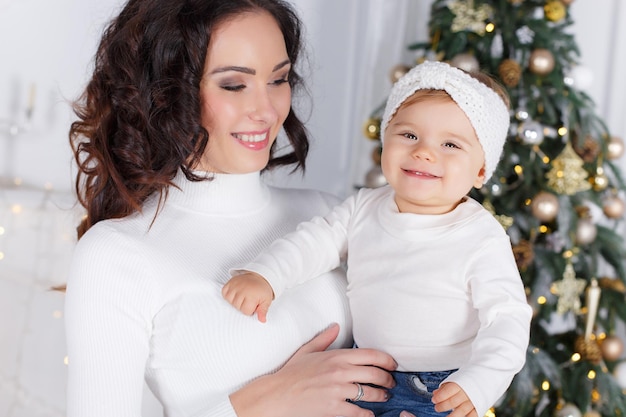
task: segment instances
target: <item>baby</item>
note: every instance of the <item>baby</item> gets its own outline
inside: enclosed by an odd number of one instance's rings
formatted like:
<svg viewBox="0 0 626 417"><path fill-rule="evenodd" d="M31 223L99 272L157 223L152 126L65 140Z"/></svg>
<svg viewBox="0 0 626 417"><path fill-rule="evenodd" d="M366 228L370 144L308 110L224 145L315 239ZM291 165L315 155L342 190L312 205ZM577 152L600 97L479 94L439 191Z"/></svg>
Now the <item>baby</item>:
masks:
<svg viewBox="0 0 626 417"><path fill-rule="evenodd" d="M237 270L223 289L225 299L246 314L257 313L259 321L266 321L270 302L287 288L310 279L347 262L348 296L352 315L355 346L383 350L395 358L399 366L394 375L397 384L391 391L387 402L379 403L359 401L370 387L356 383L358 391L352 401L380 416L397 416L403 409L420 416L459 416L482 417L507 389L513 377L523 366L529 339L531 312L506 232L493 216L468 194L472 187L479 188L491 177L500 158L509 127L508 97L502 87L486 74L472 74L440 62L425 62L415 67L394 84L380 125L383 138L381 166L388 185L375 189L362 189L324 216L300 224L297 231L276 241L252 262Z"/></svg>

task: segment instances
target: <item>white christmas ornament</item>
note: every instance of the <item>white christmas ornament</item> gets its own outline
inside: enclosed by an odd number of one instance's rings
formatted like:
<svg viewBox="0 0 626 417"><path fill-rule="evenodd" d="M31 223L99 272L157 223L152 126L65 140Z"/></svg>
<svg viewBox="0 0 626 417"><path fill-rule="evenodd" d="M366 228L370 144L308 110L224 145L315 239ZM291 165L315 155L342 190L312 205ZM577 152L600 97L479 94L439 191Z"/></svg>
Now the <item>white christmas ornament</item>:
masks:
<svg viewBox="0 0 626 417"><path fill-rule="evenodd" d="M535 32L527 26L523 26L518 29L517 29L515 33L516 33L517 37L521 44L531 44L534 38Z"/></svg>
<svg viewBox="0 0 626 417"><path fill-rule="evenodd" d="M588 68L584 66L579 65L571 69L564 80L566 84L573 86L580 90L585 90L591 87L593 83L593 72Z"/></svg>
<svg viewBox="0 0 626 417"><path fill-rule="evenodd" d="M492 57L499 58L503 57L503 42L501 33L498 31L494 36L493 41L491 45L491 53Z"/></svg>
<svg viewBox="0 0 626 417"><path fill-rule="evenodd" d="M555 416L558 417L582 417L582 414L580 410L574 404L570 403L565 403L562 408L556 411Z"/></svg>
<svg viewBox="0 0 626 417"><path fill-rule="evenodd" d="M626 389L626 362L621 362L615 367L614 371L614 375L618 384L622 389Z"/></svg>

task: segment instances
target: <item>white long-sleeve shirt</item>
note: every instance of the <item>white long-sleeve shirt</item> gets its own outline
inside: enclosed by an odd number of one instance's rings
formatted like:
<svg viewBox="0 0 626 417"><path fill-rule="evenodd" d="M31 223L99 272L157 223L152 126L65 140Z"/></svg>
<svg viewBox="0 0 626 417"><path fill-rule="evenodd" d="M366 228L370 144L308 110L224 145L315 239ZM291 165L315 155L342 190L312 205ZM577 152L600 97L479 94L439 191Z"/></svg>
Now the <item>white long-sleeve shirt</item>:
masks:
<svg viewBox="0 0 626 417"><path fill-rule="evenodd" d="M277 241L252 262L240 268L259 273L271 283L278 301L284 290L335 267L347 258L348 274L348 296L353 319L354 339L359 347L375 348L391 354L398 363L400 371L440 371L460 368L445 381L458 383L473 403L481 417L506 390L514 376L523 366L529 339L531 312L512 252L509 237L492 215L473 199L467 198L452 211L441 215L422 215L399 212L390 185L376 189L362 189L324 217L317 217L298 226L298 230ZM273 304L268 313L268 322L273 322Z"/></svg>
<svg viewBox="0 0 626 417"><path fill-rule="evenodd" d="M94 226L78 241L68 282L65 312L69 363L67 417L140 417L144 379L162 404L167 417L235 417L228 395L258 376L275 371L304 343L334 322L340 323L341 332L333 347L350 347L352 342L344 272L335 271L285 293L273 307L273 321L262 325L255 318L242 315L222 298L221 289L229 277L228 270L234 265L247 262L274 240L295 228L298 223L316 215L326 214L337 200L320 192L272 188L263 184L258 173L242 175L218 175L212 182L188 182L180 172L174 182L182 189L171 188L167 202L150 227L156 207L154 202L146 204L143 212L123 219L102 221Z"/></svg>

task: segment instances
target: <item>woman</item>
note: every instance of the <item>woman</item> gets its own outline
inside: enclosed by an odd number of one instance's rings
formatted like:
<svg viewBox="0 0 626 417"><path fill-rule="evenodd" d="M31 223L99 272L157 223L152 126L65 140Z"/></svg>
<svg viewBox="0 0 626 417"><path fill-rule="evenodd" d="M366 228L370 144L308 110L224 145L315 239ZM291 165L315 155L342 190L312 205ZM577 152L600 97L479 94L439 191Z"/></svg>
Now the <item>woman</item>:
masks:
<svg viewBox="0 0 626 417"><path fill-rule="evenodd" d="M71 125L70 138L79 170L76 183L79 200L86 209L67 286L66 323L69 363L67 417L139 417L144 378L169 417L190 416L372 416L346 399L382 401L394 382L387 370L396 368L391 356L369 349L334 349L351 345L348 307L344 298L345 280L336 278L336 270L288 293L275 303L272 324L263 325L231 308L219 294L232 266L249 260L274 239L294 229L298 222L325 212L336 201L319 192L272 188L264 184L259 171L287 164L304 169L308 145L307 134L291 106L291 90L301 83L295 68L300 50L300 21L288 5L278 0L130 0L107 28L97 51L94 73L80 101L74 106L79 120ZM275 139L282 127L292 148L277 155Z"/></svg>

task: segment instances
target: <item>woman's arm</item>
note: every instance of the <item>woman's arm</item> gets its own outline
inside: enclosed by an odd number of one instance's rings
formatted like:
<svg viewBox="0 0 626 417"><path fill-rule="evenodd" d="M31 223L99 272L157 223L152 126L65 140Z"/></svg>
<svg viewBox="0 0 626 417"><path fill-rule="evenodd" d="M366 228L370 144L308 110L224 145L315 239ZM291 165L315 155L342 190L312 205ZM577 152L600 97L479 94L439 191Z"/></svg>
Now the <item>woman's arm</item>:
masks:
<svg viewBox="0 0 626 417"><path fill-rule="evenodd" d="M68 359L67 416L74 417L140 416L144 385L144 374L150 346L149 312L151 295L148 287L138 286L135 278L145 273L145 265L129 246L124 244L115 233L103 233L100 227L82 238L76 248L68 281L65 305L65 316ZM118 248L122 248L128 255L120 260Z"/></svg>

